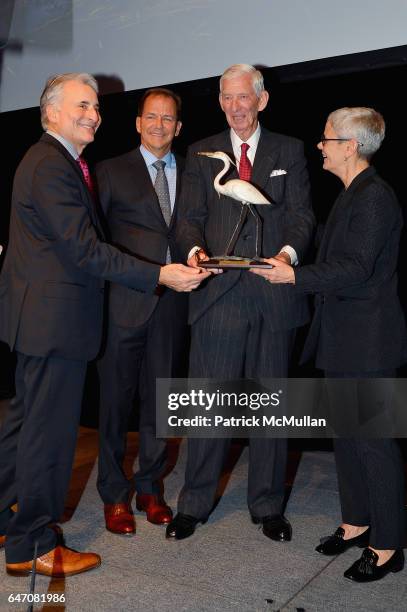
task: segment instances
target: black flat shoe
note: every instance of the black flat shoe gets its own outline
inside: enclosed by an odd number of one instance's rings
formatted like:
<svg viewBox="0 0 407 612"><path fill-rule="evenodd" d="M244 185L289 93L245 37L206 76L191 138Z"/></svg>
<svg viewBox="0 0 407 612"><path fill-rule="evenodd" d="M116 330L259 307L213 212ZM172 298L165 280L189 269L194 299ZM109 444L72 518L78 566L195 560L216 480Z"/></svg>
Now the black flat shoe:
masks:
<svg viewBox="0 0 407 612"><path fill-rule="evenodd" d="M262 524L262 530L264 535L275 541L291 541L292 535L292 527L288 520L281 514L272 515L263 517L251 517L253 524Z"/></svg>
<svg viewBox="0 0 407 612"><path fill-rule="evenodd" d="M166 529L166 538L179 540L188 538L188 537L192 536L198 523L206 523L206 519L199 519L195 517L181 513L178 513L174 518L168 525Z"/></svg>
<svg viewBox="0 0 407 612"><path fill-rule="evenodd" d="M332 556L340 554L352 547L355 546L362 548L366 547L369 544L370 528L358 536L346 540L344 539L345 531L339 526L333 535L321 539L321 543L315 548L316 551L327 556Z"/></svg>
<svg viewBox="0 0 407 612"><path fill-rule="evenodd" d="M387 562L377 567L378 556L373 550L366 548L363 552L361 558L356 561L349 569L344 572L344 577L359 583L376 581L381 579L390 572L395 573L401 571L404 567L404 554L402 549L397 549Z"/></svg>

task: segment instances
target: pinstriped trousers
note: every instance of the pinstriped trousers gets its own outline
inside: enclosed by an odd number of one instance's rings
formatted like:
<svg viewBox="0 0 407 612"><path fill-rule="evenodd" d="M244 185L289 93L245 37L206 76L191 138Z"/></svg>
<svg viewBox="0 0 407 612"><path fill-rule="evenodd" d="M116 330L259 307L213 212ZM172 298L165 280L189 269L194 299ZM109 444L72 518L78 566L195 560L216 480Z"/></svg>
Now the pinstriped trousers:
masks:
<svg viewBox="0 0 407 612"><path fill-rule="evenodd" d="M243 275L231 291L221 297L192 327L192 335L189 376L193 378L211 378L224 381L246 378L255 379L287 376L289 358L295 333L294 329L274 333L248 290L250 286ZM255 517L263 517L281 512L284 494L287 452L287 442L283 439L253 438L249 442L248 504L251 515ZM223 464L230 445L230 439L189 439L185 483L179 498L178 511L202 519L206 518L212 509Z"/></svg>

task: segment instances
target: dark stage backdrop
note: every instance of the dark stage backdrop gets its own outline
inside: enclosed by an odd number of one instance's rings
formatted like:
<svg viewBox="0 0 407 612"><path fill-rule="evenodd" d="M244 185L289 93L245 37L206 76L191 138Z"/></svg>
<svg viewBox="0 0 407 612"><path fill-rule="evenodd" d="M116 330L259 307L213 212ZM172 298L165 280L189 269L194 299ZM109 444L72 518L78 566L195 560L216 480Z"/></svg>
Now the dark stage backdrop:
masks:
<svg viewBox="0 0 407 612"><path fill-rule="evenodd" d="M407 130L405 124L407 71L406 48L402 47L394 56L391 50L380 54L361 54L273 69L263 69L270 98L268 106L261 116L261 122L266 128L301 138L305 143L311 179L315 211L319 223L324 221L341 186L340 180L322 170L321 156L316 146L329 112L343 106L372 106L383 114L387 125L386 139L373 162L383 177L393 186L403 207L407 200L406 170L407 146ZM18 163L26 150L42 134L38 108L0 113L0 130L4 155L0 186L0 243L7 244L9 210L13 174ZM102 125L93 144L86 149L86 155L91 163L126 152L138 144L135 123L137 104L143 90L101 96ZM165 84L179 93L183 100L183 129L175 144L176 150L183 155L190 143L225 128L224 116L218 105L218 77L173 85ZM94 381L92 377L85 400L84 422L91 423L95 421ZM0 392L10 388L10 371L4 366L0 371ZM407 284L400 264L400 293L405 304L407 296ZM406 244L403 236L400 263L405 260ZM0 352L4 362L10 363L6 350L2 346ZM303 375L313 374L313 370L309 367L301 371ZM301 347L304 334L299 334L297 352Z"/></svg>

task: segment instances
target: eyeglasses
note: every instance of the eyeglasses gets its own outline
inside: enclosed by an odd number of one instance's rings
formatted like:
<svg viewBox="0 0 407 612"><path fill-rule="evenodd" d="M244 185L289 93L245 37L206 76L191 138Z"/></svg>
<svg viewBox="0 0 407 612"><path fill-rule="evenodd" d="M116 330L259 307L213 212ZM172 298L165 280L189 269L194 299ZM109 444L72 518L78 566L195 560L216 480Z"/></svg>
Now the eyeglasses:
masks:
<svg viewBox="0 0 407 612"><path fill-rule="evenodd" d="M323 133L320 137L319 142L322 142L320 143L325 144L326 142L333 141L343 142L352 140L352 138L326 138L324 134ZM357 142L359 146L363 146L363 143L362 143L358 141Z"/></svg>

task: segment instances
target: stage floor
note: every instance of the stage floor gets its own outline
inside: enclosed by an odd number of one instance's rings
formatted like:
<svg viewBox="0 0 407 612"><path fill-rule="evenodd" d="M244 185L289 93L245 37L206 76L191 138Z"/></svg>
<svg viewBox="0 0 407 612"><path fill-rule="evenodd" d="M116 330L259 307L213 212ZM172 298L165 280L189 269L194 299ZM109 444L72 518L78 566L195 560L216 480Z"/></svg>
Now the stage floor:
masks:
<svg viewBox="0 0 407 612"><path fill-rule="evenodd" d="M304 451L304 443L290 443L289 479L292 486L286 513L293 526L293 540L289 543L277 543L266 538L258 527L252 524L246 506L246 492L248 449L237 442L233 446L220 488L221 496L219 503L206 524L198 527L194 536L184 541L166 541L164 527L151 525L136 509L137 534L130 538L115 536L104 529L103 508L96 490L97 431L81 427L63 526L67 545L78 550L98 552L102 557L102 566L94 571L62 580L52 580L37 576L36 592L42 594L65 593L66 604L36 605L33 610L120 612L138 611L177 612L286 612L303 611L308 612L347 611L364 612L406 612L407 590L406 570L369 585L355 584L343 579L343 572L360 554L359 549L350 550L336 558L324 557L313 551L320 537L332 533L339 522L339 503L333 453L309 448ZM177 495L182 484L186 457L186 444L180 440L170 440L171 470L165 481L167 500L175 510ZM9 594L29 592L29 579L8 577L2 564L0 568L0 611L18 611L27 610L27 605L8 603ZM131 433L129 439L126 466L130 474L137 455L137 434ZM0 402L0 420L5 404ZM4 564L4 549L0 554L0 560Z"/></svg>

